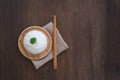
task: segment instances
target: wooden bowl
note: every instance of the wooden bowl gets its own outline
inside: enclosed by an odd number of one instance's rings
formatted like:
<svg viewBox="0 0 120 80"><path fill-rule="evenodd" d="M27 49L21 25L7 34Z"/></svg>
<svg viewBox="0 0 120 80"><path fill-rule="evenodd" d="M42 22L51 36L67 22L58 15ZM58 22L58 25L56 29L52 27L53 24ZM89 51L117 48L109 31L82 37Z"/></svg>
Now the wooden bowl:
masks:
<svg viewBox="0 0 120 80"><path fill-rule="evenodd" d="M45 58L43 57L47 56L51 49L52 45L52 40L51 36L48 31L43 28L39 26L33 26L29 27L24 30L23 31L20 35L18 41L18 46L20 51L26 58L30 59L34 59L35 60ZM47 41L48 42L47 46L45 50L38 54L32 54L27 51L26 50L23 45L23 41L24 37L26 34L27 33L30 31L33 31L31 30L36 30L41 31L46 35Z"/></svg>

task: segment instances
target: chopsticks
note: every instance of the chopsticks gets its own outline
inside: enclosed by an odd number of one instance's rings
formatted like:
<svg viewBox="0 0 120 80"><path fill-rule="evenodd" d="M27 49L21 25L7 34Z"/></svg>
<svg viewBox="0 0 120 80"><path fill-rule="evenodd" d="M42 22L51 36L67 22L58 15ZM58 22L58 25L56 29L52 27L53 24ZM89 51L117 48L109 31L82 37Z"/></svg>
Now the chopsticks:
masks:
<svg viewBox="0 0 120 80"><path fill-rule="evenodd" d="M56 50L57 52L56 47L57 47L56 40L56 15L54 15L53 20L54 23L53 28L53 69L56 70L57 70L57 55L56 52L57 54Z"/></svg>

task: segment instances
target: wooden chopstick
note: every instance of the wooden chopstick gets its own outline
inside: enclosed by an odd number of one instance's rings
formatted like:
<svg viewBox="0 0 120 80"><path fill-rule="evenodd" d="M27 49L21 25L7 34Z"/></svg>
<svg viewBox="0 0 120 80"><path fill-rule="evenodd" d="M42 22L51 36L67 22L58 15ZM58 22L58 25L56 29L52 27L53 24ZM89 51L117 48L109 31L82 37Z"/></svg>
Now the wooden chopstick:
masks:
<svg viewBox="0 0 120 80"><path fill-rule="evenodd" d="M57 52L56 47L57 47L56 40L56 15L54 15L53 20L54 23L53 28L53 66L54 70L57 70L57 57L56 52L57 54L56 50Z"/></svg>

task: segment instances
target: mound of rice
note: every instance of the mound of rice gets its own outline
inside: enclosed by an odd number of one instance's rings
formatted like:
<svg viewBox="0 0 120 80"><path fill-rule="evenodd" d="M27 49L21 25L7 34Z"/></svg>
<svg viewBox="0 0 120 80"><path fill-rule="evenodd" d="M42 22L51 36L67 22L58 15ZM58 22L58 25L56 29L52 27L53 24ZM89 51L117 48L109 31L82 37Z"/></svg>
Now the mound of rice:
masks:
<svg viewBox="0 0 120 80"><path fill-rule="evenodd" d="M30 31L27 33L26 34L24 37L23 41L23 45L24 47L29 53L34 54L38 54L45 50L47 48L47 44L48 44L46 35L42 32L37 30L34 30Z"/></svg>

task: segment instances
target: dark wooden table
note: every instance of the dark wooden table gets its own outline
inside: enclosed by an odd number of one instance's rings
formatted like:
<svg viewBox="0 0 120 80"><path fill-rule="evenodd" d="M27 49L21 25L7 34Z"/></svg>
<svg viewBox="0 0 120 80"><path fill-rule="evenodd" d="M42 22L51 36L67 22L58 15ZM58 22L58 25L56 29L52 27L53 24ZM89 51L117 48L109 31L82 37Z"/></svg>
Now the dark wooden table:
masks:
<svg viewBox="0 0 120 80"><path fill-rule="evenodd" d="M0 0L0 80L120 80L120 0ZM37 70L35 68L31 62L31 61L22 56L19 51L17 45L18 35L19 37L20 32L29 26L36 25L43 26L52 20L54 14L58 15L57 16L57 27L59 28L60 32L65 40L69 45L70 48L58 56L58 70L54 72L52 65L52 60Z"/></svg>

